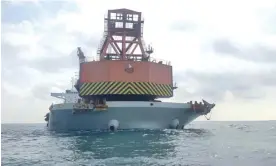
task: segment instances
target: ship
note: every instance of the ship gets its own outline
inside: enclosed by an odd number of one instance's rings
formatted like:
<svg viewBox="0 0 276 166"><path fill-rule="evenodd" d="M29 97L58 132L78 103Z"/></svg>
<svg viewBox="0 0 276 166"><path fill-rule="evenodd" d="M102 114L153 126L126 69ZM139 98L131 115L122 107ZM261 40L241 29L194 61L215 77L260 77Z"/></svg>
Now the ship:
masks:
<svg viewBox="0 0 276 166"><path fill-rule="evenodd" d="M78 76L74 84L73 89L67 90L63 93L51 93L51 96L58 98L63 99L63 102L50 105L49 111L45 117L49 130L108 130L112 131L128 129L182 129L188 124L201 116L209 114L215 106L202 99L202 101L191 101L183 103L165 102L160 100L170 98L174 96L174 92L178 87L173 82L173 71L171 63L168 61L155 58L152 55L154 51L151 45L146 45L143 36L144 21L141 12L123 8L109 10L104 18L104 30L102 39L98 47L95 60L85 56L80 46L76 48L79 65Z"/></svg>

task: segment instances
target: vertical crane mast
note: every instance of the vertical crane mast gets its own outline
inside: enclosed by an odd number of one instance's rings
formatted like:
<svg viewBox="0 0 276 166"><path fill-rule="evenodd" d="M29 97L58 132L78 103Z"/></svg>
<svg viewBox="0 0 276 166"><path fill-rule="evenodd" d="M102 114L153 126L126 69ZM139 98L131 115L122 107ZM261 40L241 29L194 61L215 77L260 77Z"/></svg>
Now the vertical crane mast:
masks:
<svg viewBox="0 0 276 166"><path fill-rule="evenodd" d="M107 18L105 18L105 29L103 37L98 49L98 55L100 58L100 60L125 60L144 61L148 61L151 51L147 51L142 37L143 31L143 25L144 21L141 18L141 12L137 12L132 10L126 9L117 9L115 10L108 10Z"/></svg>

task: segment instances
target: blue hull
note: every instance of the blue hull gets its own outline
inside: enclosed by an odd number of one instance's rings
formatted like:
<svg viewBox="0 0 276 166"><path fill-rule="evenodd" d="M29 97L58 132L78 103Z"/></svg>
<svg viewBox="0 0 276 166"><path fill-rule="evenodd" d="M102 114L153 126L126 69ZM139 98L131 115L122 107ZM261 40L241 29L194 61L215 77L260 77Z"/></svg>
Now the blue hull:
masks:
<svg viewBox="0 0 276 166"><path fill-rule="evenodd" d="M55 105L51 112L50 110L49 122L48 126L50 130L91 130L106 129L110 129L110 123L118 123L115 129L156 129L177 128L181 128L183 127L201 115L196 113L189 108L186 104L160 103L154 103L154 106L150 105L150 102L111 102L109 108L105 111L93 111L78 113L73 114L73 104L65 104Z"/></svg>

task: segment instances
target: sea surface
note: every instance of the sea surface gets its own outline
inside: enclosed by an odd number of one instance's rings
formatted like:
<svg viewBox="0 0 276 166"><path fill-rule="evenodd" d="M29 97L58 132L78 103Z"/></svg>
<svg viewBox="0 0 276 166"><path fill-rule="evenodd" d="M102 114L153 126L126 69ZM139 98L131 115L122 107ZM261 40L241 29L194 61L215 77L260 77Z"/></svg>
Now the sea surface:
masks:
<svg viewBox="0 0 276 166"><path fill-rule="evenodd" d="M52 132L48 131L45 124L2 124L1 141L2 165L10 166L53 165L69 166L88 165L106 165L110 166L121 165L172 165L205 166L213 165L224 166L276 166L276 121L248 122L225 122L203 121L201 122L193 122L187 126L185 130L134 130L113 132L86 131L62 133Z"/></svg>

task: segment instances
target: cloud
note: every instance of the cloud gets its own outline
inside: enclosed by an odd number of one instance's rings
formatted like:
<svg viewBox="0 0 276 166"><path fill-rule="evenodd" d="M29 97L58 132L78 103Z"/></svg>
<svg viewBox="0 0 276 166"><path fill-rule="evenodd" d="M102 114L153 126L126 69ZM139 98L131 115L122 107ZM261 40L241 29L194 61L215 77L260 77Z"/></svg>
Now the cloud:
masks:
<svg viewBox="0 0 276 166"><path fill-rule="evenodd" d="M189 32L196 30L198 28L196 24L194 22L185 20L182 20L178 22L174 22L171 27L172 30L180 31Z"/></svg>
<svg viewBox="0 0 276 166"><path fill-rule="evenodd" d="M239 54L240 52L239 48L229 41L230 40L223 39L219 40L214 41L213 46L215 51L220 54L220 53L225 54Z"/></svg>
<svg viewBox="0 0 276 166"><path fill-rule="evenodd" d="M246 60L258 62L263 63L275 63L276 61L276 48L270 48L269 46L265 46L262 44L255 44L249 47L244 46L240 45L237 42L236 44L227 39L218 39L213 42L213 47L215 52L219 54L225 55L234 56L237 58L245 59Z"/></svg>
<svg viewBox="0 0 276 166"><path fill-rule="evenodd" d="M274 4L271 4L270 9L272 9L273 10L269 10L265 9L259 10L258 15L261 21L261 23L263 26L263 31L270 35L274 35L275 38L276 32L276 21L275 23L276 17L276 3L274 0Z"/></svg>
<svg viewBox="0 0 276 166"><path fill-rule="evenodd" d="M74 30L68 32L64 31L67 26L58 22L50 24L47 23L52 22L50 18L49 20L42 20L42 24L36 23L29 21L23 21L17 24L17 27L15 24L5 23L2 24L2 32L4 32L1 38L2 42L2 50L1 50L3 61L5 61L4 68L13 68L19 65L27 66L43 72L59 72L60 69L78 67L78 59L76 53L76 48L82 45L84 53L88 56L92 56L88 54L93 52L95 52L98 45L99 38L83 33L82 34L80 29L76 31ZM45 29L45 25L49 25L47 29Z"/></svg>
<svg viewBox="0 0 276 166"><path fill-rule="evenodd" d="M182 81L179 82L186 98L192 98L197 97L198 99L203 98L210 99L217 102L224 100L223 98L226 92L230 92L236 97L242 99L260 99L266 96L266 88L271 88L269 87L276 88L276 77L274 77L276 74L276 68L273 70L265 70L257 72L251 72L249 71L241 73L242 72L233 72L213 73L193 71L186 71L184 74L183 72L181 78L177 78ZM194 88L190 91L189 91L191 87Z"/></svg>

